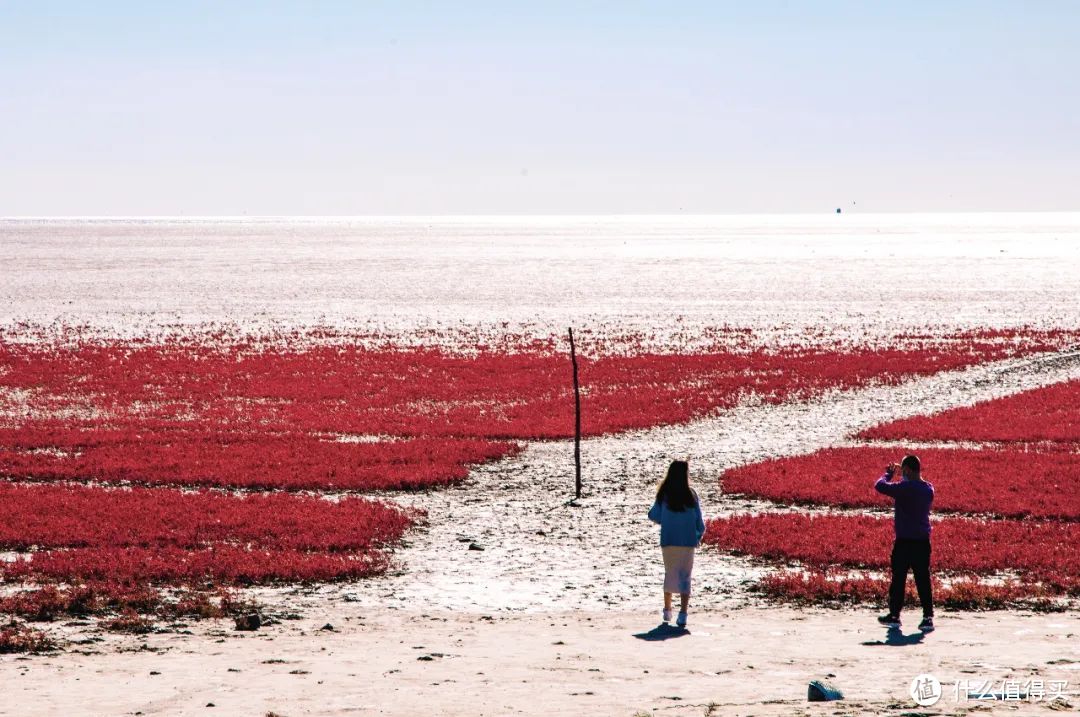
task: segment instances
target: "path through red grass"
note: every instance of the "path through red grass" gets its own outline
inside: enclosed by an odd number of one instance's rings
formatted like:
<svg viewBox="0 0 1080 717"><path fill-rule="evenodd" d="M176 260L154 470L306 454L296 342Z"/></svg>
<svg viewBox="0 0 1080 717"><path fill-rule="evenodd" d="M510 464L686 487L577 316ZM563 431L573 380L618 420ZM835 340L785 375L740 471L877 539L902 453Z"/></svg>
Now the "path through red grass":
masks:
<svg viewBox="0 0 1080 717"><path fill-rule="evenodd" d="M918 448L924 478L935 485L935 512L991 514L1005 519L976 521L947 515L933 520L934 568L967 576L967 580L944 587L946 602L977 607L1046 600L1055 595L1080 596L1080 553L1073 549L1080 538L1080 441L1080 381L1071 381L929 416L912 417L866 430L858 435L867 440L965 442L984 443L984 448L946 447ZM892 535L888 519L848 515L793 515L768 513L711 522L706 540L724 549L779 561L797 560L817 571L810 573L773 573L758 583L767 596L794 601L853 601L883 597L885 585L881 577L826 574L836 566L886 568ZM891 500L874 492L872 482L905 451L903 447L858 446L820 450L813 454L766 461L729 470L722 477L725 490L781 502L810 503L850 508L891 507ZM1000 571L1014 572L1020 578L1003 584L984 584L972 577Z"/></svg>
<svg viewBox="0 0 1080 717"><path fill-rule="evenodd" d="M0 453L0 480L229 487L252 489L377 490L426 488L462 480L471 465L516 452L520 440L568 438L573 426L567 358L551 341L456 353L429 347L377 347L351 343L347 337L294 334L260 342L219 336L147 341L78 340L54 343L0 336ZM222 493L74 485L17 485L0 481L0 550L30 551L16 561L0 564L0 581L45 583L43 590L3 601L0 609L41 615L80 609L89 602L125 611L117 626L145 626L130 610L162 609L162 594L143 595L137 585L182 585L197 590L219 585L354 578L378 574L388 565L387 547L407 529L411 518L394 507L349 497L337 502L285 494L239 497ZM947 337L905 336L883 345L750 348L740 341L692 355L599 352L581 357L586 436L690 420L752 397L772 402L809 397L830 389L885 382L1058 347L1072 338L1066 332L986 331ZM195 596L192 610L206 610L206 595ZM52 593L50 583L69 585Z"/></svg>

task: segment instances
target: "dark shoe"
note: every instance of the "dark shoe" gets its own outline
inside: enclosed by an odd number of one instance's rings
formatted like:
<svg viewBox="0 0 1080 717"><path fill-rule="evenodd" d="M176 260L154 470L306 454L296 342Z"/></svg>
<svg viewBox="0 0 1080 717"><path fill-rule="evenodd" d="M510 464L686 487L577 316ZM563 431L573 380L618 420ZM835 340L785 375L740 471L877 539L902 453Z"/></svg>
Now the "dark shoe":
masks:
<svg viewBox="0 0 1080 717"><path fill-rule="evenodd" d="M919 624L918 629L924 633L931 632L935 629L932 616L926 616Z"/></svg>
<svg viewBox="0 0 1080 717"><path fill-rule="evenodd" d="M888 614L877 617L879 623L890 628L901 628L901 622L899 616Z"/></svg>

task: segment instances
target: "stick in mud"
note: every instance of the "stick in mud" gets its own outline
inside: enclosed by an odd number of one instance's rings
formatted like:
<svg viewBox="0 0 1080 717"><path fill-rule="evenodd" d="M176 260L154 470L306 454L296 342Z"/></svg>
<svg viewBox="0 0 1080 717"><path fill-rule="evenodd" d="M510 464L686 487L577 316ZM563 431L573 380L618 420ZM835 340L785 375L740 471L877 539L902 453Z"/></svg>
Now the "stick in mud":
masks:
<svg viewBox="0 0 1080 717"><path fill-rule="evenodd" d="M571 359L573 370L573 381L575 401L575 498L580 500L582 493L580 442L581 438L581 411L578 367L572 328L568 329L570 345Z"/></svg>

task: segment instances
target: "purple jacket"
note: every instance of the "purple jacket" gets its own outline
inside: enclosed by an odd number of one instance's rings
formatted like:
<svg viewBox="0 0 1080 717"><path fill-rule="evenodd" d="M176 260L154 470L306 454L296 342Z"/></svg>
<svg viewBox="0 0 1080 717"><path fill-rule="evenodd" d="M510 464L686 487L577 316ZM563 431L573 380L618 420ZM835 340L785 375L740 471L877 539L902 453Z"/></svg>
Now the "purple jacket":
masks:
<svg viewBox="0 0 1080 717"><path fill-rule="evenodd" d="M933 484L920 480L900 480L893 483L887 474L880 477L874 487L878 492L893 497L895 504L895 534L897 539L916 540L929 540L931 532L930 511L934 496Z"/></svg>

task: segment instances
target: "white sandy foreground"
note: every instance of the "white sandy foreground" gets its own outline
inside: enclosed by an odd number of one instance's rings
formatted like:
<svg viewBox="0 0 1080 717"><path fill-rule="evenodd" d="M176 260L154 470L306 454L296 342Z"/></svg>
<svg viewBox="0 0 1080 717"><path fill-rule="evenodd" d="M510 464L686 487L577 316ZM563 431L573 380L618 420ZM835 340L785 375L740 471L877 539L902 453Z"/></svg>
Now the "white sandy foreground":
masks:
<svg viewBox="0 0 1080 717"><path fill-rule="evenodd" d="M1001 680L1067 680L1074 692L1080 684L1080 617L1074 614L940 614L939 629L923 638L911 625L892 638L874 623L873 612L755 607L727 610L713 604L693 614L689 631L659 631L657 615L612 611L593 611L489 615L454 612L420 614L407 608L371 610L330 603L324 616L275 624L253 634L196 625L194 634L109 638L104 653L3 660L3 692L0 714L113 715L364 715L745 715L950 714L971 711L1020 714L1076 709L1077 697L1062 702L956 700L955 681L994 682L993 691L1001 692ZM943 683L944 695L936 706L916 708L909 694L911 680L920 673L932 673ZM807 682L824 677L846 693L843 702L807 703ZM320 629L328 619L334 630Z"/></svg>

